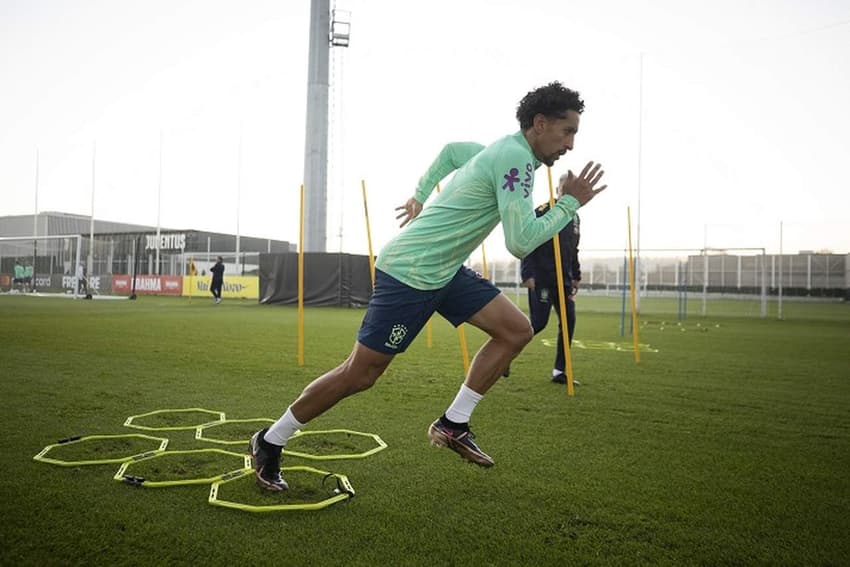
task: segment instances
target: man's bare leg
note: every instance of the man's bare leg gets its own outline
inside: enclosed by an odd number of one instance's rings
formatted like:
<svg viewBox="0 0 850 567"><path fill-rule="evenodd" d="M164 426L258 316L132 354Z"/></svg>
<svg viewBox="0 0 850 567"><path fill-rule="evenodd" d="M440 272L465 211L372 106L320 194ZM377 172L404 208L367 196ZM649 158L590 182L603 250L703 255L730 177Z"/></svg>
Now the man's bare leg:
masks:
<svg viewBox="0 0 850 567"><path fill-rule="evenodd" d="M293 414L300 423L305 424L326 411L344 398L370 388L383 373L393 359L394 355L379 353L357 342L346 360L340 365L311 382L291 406Z"/></svg>
<svg viewBox="0 0 850 567"><path fill-rule="evenodd" d="M343 363L316 379L305 388L297 399L273 425L256 433L250 441L250 451L252 455L257 483L266 490L277 491L285 490L289 487L280 474L280 457L283 447L292 436L308 422L331 408L344 398L371 387L392 361L393 356L377 352L357 342L351 353Z"/></svg>
<svg viewBox="0 0 850 567"><path fill-rule="evenodd" d="M469 323L486 332L491 337L475 355L464 384L482 396L501 376L510 363L533 338L533 331L527 317L517 306L503 295L499 294L489 303L470 319Z"/></svg>
<svg viewBox="0 0 850 567"><path fill-rule="evenodd" d="M456 397L443 416L430 425L428 433L432 445L451 448L466 460L487 467L494 465L493 459L481 450L474 441L468 425L472 413L486 391L496 382L510 362L534 336L528 318L512 303L500 294L472 317L468 322L488 333L491 337L476 354L467 376Z"/></svg>

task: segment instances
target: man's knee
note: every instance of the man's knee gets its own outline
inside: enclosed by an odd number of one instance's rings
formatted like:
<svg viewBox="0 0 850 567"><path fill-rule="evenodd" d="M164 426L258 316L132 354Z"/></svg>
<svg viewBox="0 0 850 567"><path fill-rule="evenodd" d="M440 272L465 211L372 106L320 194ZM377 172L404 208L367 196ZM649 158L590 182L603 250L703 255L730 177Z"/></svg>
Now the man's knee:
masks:
<svg viewBox="0 0 850 567"><path fill-rule="evenodd" d="M526 345L530 343L537 331L534 329L529 321L523 317L521 321L519 319L516 323L510 334L510 339L514 347L517 352L521 351Z"/></svg>
<svg viewBox="0 0 850 567"><path fill-rule="evenodd" d="M354 374L353 386L358 392L366 390L372 387L376 382L379 377L383 374L386 369L387 365L370 365L365 371Z"/></svg>
<svg viewBox="0 0 850 567"><path fill-rule="evenodd" d="M370 353L366 356L356 348L346 362L344 371L351 379L350 383L353 389L359 392L371 388L377 380L385 371L392 360L391 356L387 357L382 355L374 356L378 353Z"/></svg>

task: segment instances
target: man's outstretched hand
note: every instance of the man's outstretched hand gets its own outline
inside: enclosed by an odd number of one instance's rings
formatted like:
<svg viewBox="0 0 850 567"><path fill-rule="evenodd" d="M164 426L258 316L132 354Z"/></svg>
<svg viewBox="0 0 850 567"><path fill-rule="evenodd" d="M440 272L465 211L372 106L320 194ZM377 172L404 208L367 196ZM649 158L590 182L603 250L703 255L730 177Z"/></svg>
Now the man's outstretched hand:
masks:
<svg viewBox="0 0 850 567"><path fill-rule="evenodd" d="M422 211L422 204L417 201L412 197L403 205L395 208L396 211L403 211L396 216L396 219L403 219L399 226L400 228L403 227L416 217Z"/></svg>
<svg viewBox="0 0 850 567"><path fill-rule="evenodd" d="M597 189L595 187L604 174L600 164L591 161L586 164L579 176L575 176L572 171L560 177L559 196L570 195L577 199L582 206L588 202L607 187L605 184Z"/></svg>

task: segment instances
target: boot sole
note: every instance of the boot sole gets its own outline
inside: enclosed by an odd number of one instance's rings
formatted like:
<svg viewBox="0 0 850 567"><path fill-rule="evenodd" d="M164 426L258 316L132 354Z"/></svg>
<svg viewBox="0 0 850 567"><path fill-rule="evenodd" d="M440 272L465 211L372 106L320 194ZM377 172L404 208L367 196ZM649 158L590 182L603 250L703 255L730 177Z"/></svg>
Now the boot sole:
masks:
<svg viewBox="0 0 850 567"><path fill-rule="evenodd" d="M454 451L463 459L467 461L483 467L491 467L495 464L493 460L472 451L464 445L447 436L435 428L432 424L429 428L428 434L431 445L440 448L448 448Z"/></svg>

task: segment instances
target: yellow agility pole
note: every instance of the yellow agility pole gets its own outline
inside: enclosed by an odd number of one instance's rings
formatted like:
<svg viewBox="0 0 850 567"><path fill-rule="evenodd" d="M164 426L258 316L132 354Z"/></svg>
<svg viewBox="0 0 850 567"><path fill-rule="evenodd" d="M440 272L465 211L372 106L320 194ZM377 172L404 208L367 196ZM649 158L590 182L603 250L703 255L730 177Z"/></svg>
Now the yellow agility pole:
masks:
<svg viewBox="0 0 850 567"><path fill-rule="evenodd" d="M566 384L569 397L574 395L573 370L571 356L569 331L566 314L568 298L564 297L564 281L562 269L562 260L560 252L560 244L559 235L557 232L553 237L555 267L558 290L556 295L559 299L560 305L559 313L562 332L562 340L565 357L567 378ZM555 205L551 168L547 166L547 173L549 189L549 198L550 212Z"/></svg>
<svg viewBox="0 0 850 567"><path fill-rule="evenodd" d="M194 283L194 277L196 274L196 270L194 262L192 257L190 257L189 268L189 302L191 305L192 301Z"/></svg>
<svg viewBox="0 0 850 567"><path fill-rule="evenodd" d="M431 319L430 317L426 324L426 344L428 348L431 348L433 343L432 338L432 326ZM436 191L439 193L441 190L440 184L438 182L436 186ZM464 343L465 346L465 340Z"/></svg>
<svg viewBox="0 0 850 567"><path fill-rule="evenodd" d="M304 200L305 191L303 183L300 188L299 246L298 265L298 341L297 362L299 366L304 366L304 307L303 303L304 287Z"/></svg>
<svg viewBox="0 0 850 567"><path fill-rule="evenodd" d="M628 244L629 250L629 274L631 293L632 326L634 349L634 356L635 362L639 364L640 360L638 315L636 303L636 296L635 275L634 262L632 252L631 218L630 211L630 207L627 207Z"/></svg>
<svg viewBox="0 0 850 567"><path fill-rule="evenodd" d="M365 180L361 178L361 182L365 221L367 234L368 252L371 280L372 286L374 292L375 280L375 265L373 253L369 218L366 191Z"/></svg>
<svg viewBox="0 0 850 567"><path fill-rule="evenodd" d="M457 327L458 331L459 340L462 356L464 371L464 376L468 375L470 365L468 349L463 323ZM431 322L430 318L426 325L426 332L428 339L428 346L431 347ZM440 184L438 182L435 190L439 193L441 190Z"/></svg>
<svg viewBox="0 0 850 567"><path fill-rule="evenodd" d="M457 327L462 356L464 371L464 376L468 375L470 365L468 349L467 344L464 327L464 324L462 324Z"/></svg>
<svg viewBox="0 0 850 567"><path fill-rule="evenodd" d="M483 267L483 274L484 278L489 280L489 273L484 243L482 243L481 248Z"/></svg>

